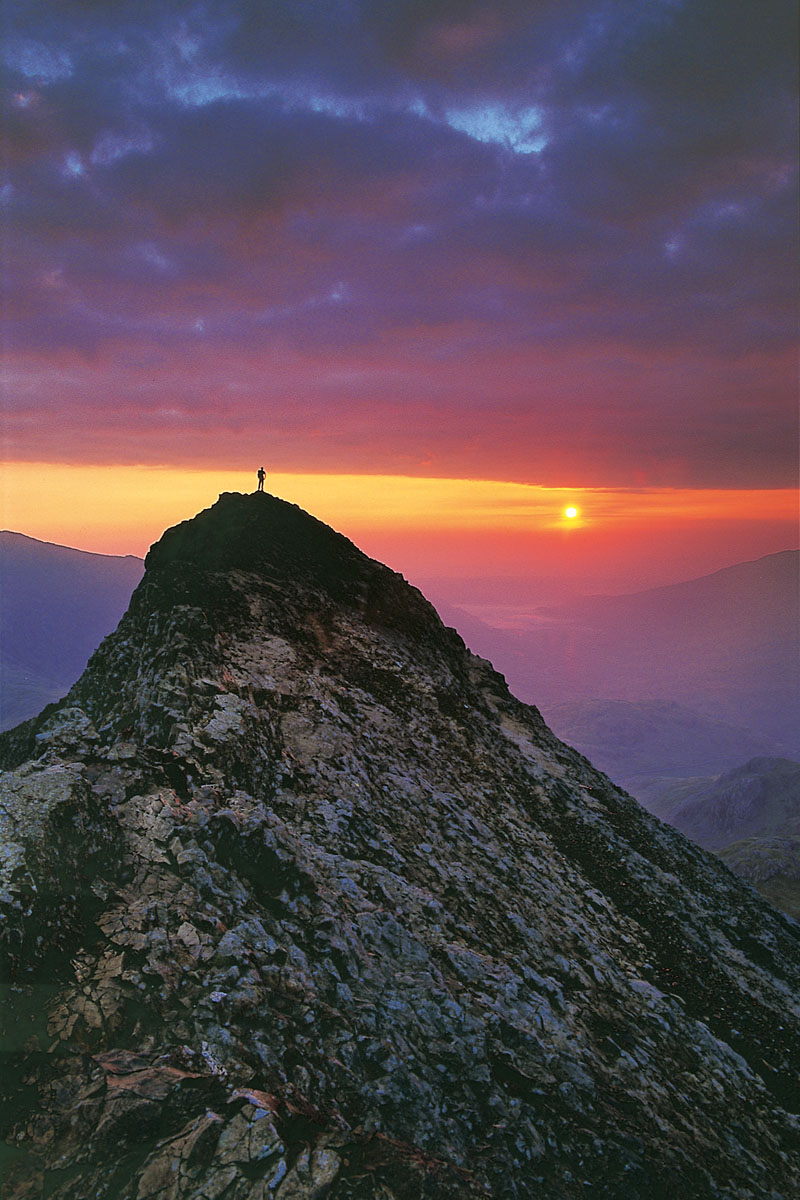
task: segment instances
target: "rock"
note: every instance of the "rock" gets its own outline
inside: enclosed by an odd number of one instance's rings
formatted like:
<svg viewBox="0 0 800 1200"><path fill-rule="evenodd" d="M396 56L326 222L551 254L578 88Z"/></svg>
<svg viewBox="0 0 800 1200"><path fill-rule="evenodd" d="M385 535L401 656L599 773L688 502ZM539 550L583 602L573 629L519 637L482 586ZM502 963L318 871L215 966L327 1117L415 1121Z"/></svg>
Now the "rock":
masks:
<svg viewBox="0 0 800 1200"><path fill-rule="evenodd" d="M339 1157L332 1151L323 1147L312 1150L304 1149L299 1156L295 1164L279 1186L276 1195L276 1200L321 1200L329 1194L331 1185L339 1172L341 1165Z"/></svg>
<svg viewBox="0 0 800 1200"><path fill-rule="evenodd" d="M4 1130L16 1152L3 1200L46 1194L56 1200L311 1200L404 1200L405 1196L637 1200L666 1195L718 1200L788 1197L798 1189L798 930L712 857L651 816L551 733L536 710L517 701L487 663L472 656L415 589L300 510L264 495L228 497L154 546L131 608L63 703L21 735L0 737L4 950L15 980L7 1010Z"/></svg>
<svg viewBox="0 0 800 1200"><path fill-rule="evenodd" d="M40 761L0 774L0 975L7 980L31 973L52 951L66 951L73 945L83 926L82 910L93 905L88 881L112 862L118 832L102 800L91 792L82 764Z"/></svg>

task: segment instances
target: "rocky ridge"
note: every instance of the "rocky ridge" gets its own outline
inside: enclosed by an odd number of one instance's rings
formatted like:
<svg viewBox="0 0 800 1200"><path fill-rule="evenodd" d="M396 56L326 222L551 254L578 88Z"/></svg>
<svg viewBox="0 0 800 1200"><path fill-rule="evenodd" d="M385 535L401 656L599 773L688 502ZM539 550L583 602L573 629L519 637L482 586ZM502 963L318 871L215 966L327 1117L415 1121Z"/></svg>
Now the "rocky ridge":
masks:
<svg viewBox="0 0 800 1200"><path fill-rule="evenodd" d="M488 663L470 654L416 590L305 513L268 495L233 496L163 535L126 615L63 702L0 738L0 812L5 850L0 869L6 1029L2 1111L9 1163L6 1199L397 1200L413 1197L779 1198L794 1195L800 1183L797 1089L800 961L798 929L715 859L651 816L551 733L535 709L517 701Z"/></svg>

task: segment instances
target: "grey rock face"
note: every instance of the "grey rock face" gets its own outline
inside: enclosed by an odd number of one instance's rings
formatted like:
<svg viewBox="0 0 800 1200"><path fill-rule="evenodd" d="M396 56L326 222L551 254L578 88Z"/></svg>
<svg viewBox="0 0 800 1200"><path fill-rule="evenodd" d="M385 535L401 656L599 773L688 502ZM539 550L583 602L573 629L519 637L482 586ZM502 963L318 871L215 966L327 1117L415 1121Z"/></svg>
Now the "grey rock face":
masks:
<svg viewBox="0 0 800 1200"><path fill-rule="evenodd" d="M407 1197L790 1197L798 1187L798 928L707 854L648 814L549 731L536 710L515 700L488 663L469 654L419 593L304 513L269 496L227 496L154 546L128 612L58 711L4 736L3 810L12 826L2 901L26 917L26 934L7 942L9 1060L3 1110L12 1161L5 1197L268 1200L403 1200ZM36 904L40 876L70 915L62 924ZM64 846L70 870L46 874Z"/></svg>

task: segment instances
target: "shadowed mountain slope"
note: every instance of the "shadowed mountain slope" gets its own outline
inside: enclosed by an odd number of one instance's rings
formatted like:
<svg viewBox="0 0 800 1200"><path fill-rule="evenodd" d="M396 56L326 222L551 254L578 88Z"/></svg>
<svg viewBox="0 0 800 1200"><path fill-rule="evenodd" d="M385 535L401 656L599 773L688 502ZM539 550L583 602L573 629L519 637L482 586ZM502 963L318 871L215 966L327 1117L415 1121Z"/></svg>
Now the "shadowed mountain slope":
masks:
<svg viewBox="0 0 800 1200"><path fill-rule="evenodd" d="M308 515L270 496L233 494L166 534L152 550L128 611L63 703L1 737L0 815L4 828L2 947L11 979L3 1117L15 1154L6 1199L192 1200L398 1200L460 1196L728 1200L791 1196L800 1184L797 1117L799 930L716 860L650 815L551 733L536 710L517 701L488 663L471 655L419 592Z"/></svg>
<svg viewBox="0 0 800 1200"><path fill-rule="evenodd" d="M77 679L102 639L116 627L142 574L143 562L134 556L120 557L94 554L43 542L15 532L1 531L0 542L0 728L4 729L38 713L47 702L62 697Z"/></svg>
<svg viewBox="0 0 800 1200"><path fill-rule="evenodd" d="M800 920L800 835L782 837L753 837L731 843L718 852L721 859L739 875L752 883L772 904L786 912L796 920Z"/></svg>

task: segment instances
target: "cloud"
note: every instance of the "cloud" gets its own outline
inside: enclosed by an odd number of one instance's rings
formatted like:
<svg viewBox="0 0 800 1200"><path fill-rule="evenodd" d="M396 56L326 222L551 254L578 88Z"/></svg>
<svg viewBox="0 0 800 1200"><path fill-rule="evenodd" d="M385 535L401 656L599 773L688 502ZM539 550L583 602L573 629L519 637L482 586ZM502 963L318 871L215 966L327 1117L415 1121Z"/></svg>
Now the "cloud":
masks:
<svg viewBox="0 0 800 1200"><path fill-rule="evenodd" d="M796 163L791 8L781 0L655 0L650 4L567 2L302 2L35 3L19 6L6 53L7 177L2 193L9 289L7 346L27 395L57 411L59 436L76 446L91 419L93 454L101 454L104 429L117 452L134 453L156 413L195 413L198 436L233 447L266 411L286 432L281 444L297 469L310 450L286 405L299 402L328 447L321 459L381 454L387 462L425 461L427 443L455 469L472 470L481 453L492 455L494 475L534 473L544 444L550 476L578 461L597 478L650 472L659 479L790 478L793 470L786 447L795 411L789 349L794 337ZM77 364L90 408L63 377L63 363ZM13 452L22 453L32 426L17 423ZM153 438L178 454L178 440Z"/></svg>

